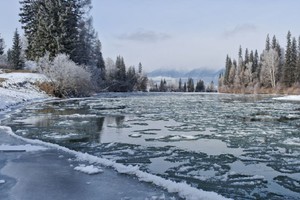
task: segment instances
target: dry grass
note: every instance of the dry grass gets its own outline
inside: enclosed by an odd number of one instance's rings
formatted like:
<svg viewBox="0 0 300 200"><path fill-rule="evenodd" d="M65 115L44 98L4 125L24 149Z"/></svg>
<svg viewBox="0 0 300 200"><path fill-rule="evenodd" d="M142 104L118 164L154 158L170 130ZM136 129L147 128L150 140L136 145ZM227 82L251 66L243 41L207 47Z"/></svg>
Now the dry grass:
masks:
<svg viewBox="0 0 300 200"><path fill-rule="evenodd" d="M8 79L4 78L0 78L0 87L2 87L2 83Z"/></svg>
<svg viewBox="0 0 300 200"><path fill-rule="evenodd" d="M19 70L7 69L2 70L6 73L35 73L30 70Z"/></svg>
<svg viewBox="0 0 300 200"><path fill-rule="evenodd" d="M47 94L51 96L54 96L54 92L55 92L53 84L52 84L48 82L37 82L36 85L39 89L43 91Z"/></svg>

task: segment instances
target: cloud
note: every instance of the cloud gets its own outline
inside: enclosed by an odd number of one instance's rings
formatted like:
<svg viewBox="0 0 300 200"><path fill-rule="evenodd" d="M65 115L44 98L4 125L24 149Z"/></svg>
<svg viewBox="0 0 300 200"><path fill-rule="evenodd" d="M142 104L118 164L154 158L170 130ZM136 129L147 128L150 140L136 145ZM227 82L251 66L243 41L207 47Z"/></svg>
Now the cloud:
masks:
<svg viewBox="0 0 300 200"><path fill-rule="evenodd" d="M256 25L252 24L243 24L235 26L232 30L228 30L223 33L223 36L226 38L234 37L235 36L242 33L254 32L258 29Z"/></svg>
<svg viewBox="0 0 300 200"><path fill-rule="evenodd" d="M116 37L121 40L127 40L141 42L155 42L169 39L171 36L165 33L160 33L152 31L140 30L139 31L132 33L123 34Z"/></svg>

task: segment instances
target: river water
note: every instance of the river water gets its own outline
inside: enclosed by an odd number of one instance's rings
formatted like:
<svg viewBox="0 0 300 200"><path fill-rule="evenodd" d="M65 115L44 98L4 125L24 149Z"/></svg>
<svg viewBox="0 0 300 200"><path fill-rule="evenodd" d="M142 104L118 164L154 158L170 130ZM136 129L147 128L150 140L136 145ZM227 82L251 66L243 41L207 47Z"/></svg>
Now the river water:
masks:
<svg viewBox="0 0 300 200"><path fill-rule="evenodd" d="M15 133L27 138L37 139L61 145L77 151L83 152L116 161L125 165L138 165L141 170L161 177L179 182L186 182L194 187L209 191L213 191L226 197L237 199L300 199L300 102L274 101L271 96L215 94L187 93L142 93L134 94L113 93L101 94L88 98L52 101L30 105L12 115L2 123L11 127Z"/></svg>

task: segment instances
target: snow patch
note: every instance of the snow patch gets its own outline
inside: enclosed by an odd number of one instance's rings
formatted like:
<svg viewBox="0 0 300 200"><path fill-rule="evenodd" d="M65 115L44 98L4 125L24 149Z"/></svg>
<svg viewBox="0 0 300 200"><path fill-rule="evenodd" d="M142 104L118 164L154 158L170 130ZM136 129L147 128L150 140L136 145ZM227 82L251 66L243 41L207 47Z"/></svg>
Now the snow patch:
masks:
<svg viewBox="0 0 300 200"><path fill-rule="evenodd" d="M0 184L4 184L6 181L4 180L0 180Z"/></svg>

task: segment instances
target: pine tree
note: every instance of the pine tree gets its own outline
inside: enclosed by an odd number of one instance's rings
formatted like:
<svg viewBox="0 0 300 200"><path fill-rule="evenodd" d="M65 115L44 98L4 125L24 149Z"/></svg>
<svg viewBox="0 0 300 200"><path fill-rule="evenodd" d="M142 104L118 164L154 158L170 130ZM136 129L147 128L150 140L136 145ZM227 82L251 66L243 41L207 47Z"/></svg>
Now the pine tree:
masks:
<svg viewBox="0 0 300 200"><path fill-rule="evenodd" d="M11 58L10 63L14 69L18 70L23 68L24 64L24 62L21 56L21 53L22 49L20 36L17 29L16 29L14 33L13 42L13 46L11 52Z"/></svg>
<svg viewBox="0 0 300 200"><path fill-rule="evenodd" d="M194 86L194 80L191 78L188 79L187 88L188 92L194 92L195 91Z"/></svg>
<svg viewBox="0 0 300 200"><path fill-rule="evenodd" d="M5 39L1 38L1 34L0 36L0 55L3 55L4 53L5 43L4 45L4 40Z"/></svg>
<svg viewBox="0 0 300 200"><path fill-rule="evenodd" d="M245 53L245 57L244 61L246 65L249 61L249 53L248 48L246 48Z"/></svg>
<svg viewBox="0 0 300 200"><path fill-rule="evenodd" d="M187 83L185 81L183 88L183 92L186 92L187 90Z"/></svg>
<svg viewBox="0 0 300 200"><path fill-rule="evenodd" d="M229 74L231 69L232 63L231 59L227 54L225 66L225 71L223 83L224 85L228 85L229 83Z"/></svg>
<svg viewBox="0 0 300 200"><path fill-rule="evenodd" d="M272 39L271 49L272 47L272 49L276 49L277 45L277 42L275 34Z"/></svg>
<svg viewBox="0 0 300 200"><path fill-rule="evenodd" d="M283 81L285 85L285 86L289 87L292 86L292 73L295 73L293 72L292 71L292 42L291 33L292 32L288 31L287 38L287 44L285 57L286 61L284 67L284 74Z"/></svg>
<svg viewBox="0 0 300 200"><path fill-rule="evenodd" d="M116 79L120 82L125 82L126 80L126 67L124 62L124 58L120 56L118 56L116 60Z"/></svg>
<svg viewBox="0 0 300 200"><path fill-rule="evenodd" d="M41 57L47 52L49 52L51 58L60 53L68 54L72 60L79 64L83 64L93 66L99 65L98 61L102 62L95 53L98 49L99 45L98 44L97 34L92 26L92 19L87 14L91 6L91 0L85 0L23 0L19 2L21 3L20 13L20 21L24 30L28 43L28 47L26 51L27 58L31 60L36 60ZM104 63L100 63L101 66Z"/></svg>
<svg viewBox="0 0 300 200"><path fill-rule="evenodd" d="M205 87L204 82L203 80L199 80L196 85L195 93L196 92L204 92L205 91Z"/></svg>
<svg viewBox="0 0 300 200"><path fill-rule="evenodd" d="M132 66L128 68L126 77L127 77L128 92L129 91L133 91L137 83L137 78L135 70L136 69Z"/></svg>
<svg viewBox="0 0 300 200"><path fill-rule="evenodd" d="M269 34L268 34L266 39L265 50L268 51L270 50L270 41Z"/></svg>
<svg viewBox="0 0 300 200"><path fill-rule="evenodd" d="M180 77L179 82L179 86L178 89L180 93L182 90L182 81Z"/></svg>
<svg viewBox="0 0 300 200"><path fill-rule="evenodd" d="M102 50L101 52L102 46L100 40L97 40L95 44L94 51L94 56L96 68L100 71L100 77L98 77L99 79L104 80L105 80L105 73L106 75L105 68L105 64L102 54Z"/></svg>
<svg viewBox="0 0 300 200"><path fill-rule="evenodd" d="M139 62L138 69L138 73L141 74L142 74L142 67L143 69L141 62Z"/></svg>
<svg viewBox="0 0 300 200"><path fill-rule="evenodd" d="M298 50L297 48L298 52L297 62L296 77L296 83L300 83L300 35L298 38Z"/></svg>
<svg viewBox="0 0 300 200"><path fill-rule="evenodd" d="M297 73L297 53L298 55L297 50L297 42L295 38L296 37L293 37L292 42L291 60L291 64L290 68L292 72L291 73L291 82L292 84L296 83Z"/></svg>

